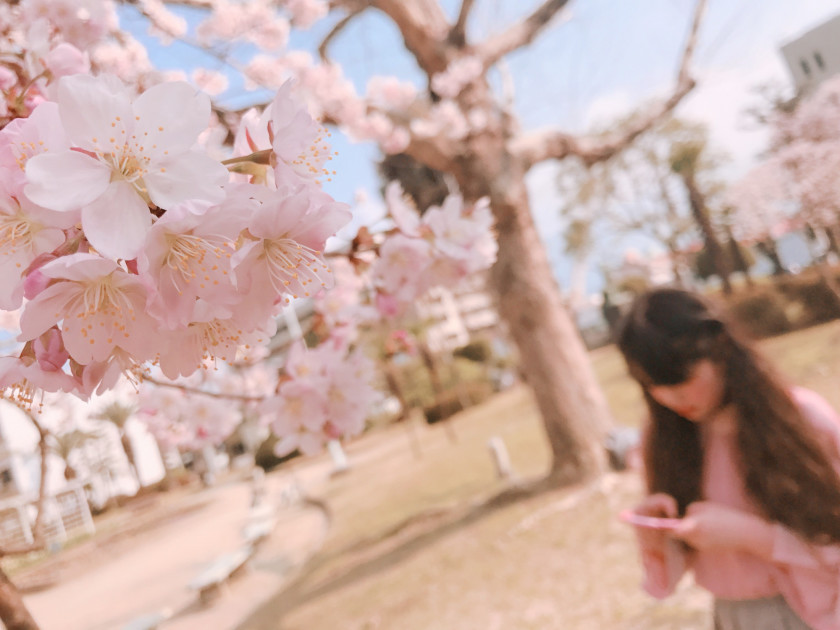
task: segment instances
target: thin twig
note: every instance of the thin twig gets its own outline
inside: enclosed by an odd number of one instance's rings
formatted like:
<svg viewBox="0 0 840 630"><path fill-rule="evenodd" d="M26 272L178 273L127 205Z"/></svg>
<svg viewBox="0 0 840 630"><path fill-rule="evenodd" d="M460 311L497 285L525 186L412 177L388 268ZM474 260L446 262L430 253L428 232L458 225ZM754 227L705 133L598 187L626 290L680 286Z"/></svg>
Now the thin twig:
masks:
<svg viewBox="0 0 840 630"><path fill-rule="evenodd" d="M327 49L332 40L348 25L350 21L364 11L367 6L349 11L344 17L339 20L331 30L324 38L318 48L319 55L322 61L326 63L330 62L327 53Z"/></svg>
<svg viewBox="0 0 840 630"><path fill-rule="evenodd" d="M248 402L260 402L267 399L268 395L258 396L250 396L238 394L233 394L208 391L178 383L160 380L148 375L143 375L142 380L158 386L168 387L181 390L189 393L193 393L220 399L225 399L238 400Z"/></svg>
<svg viewBox="0 0 840 630"><path fill-rule="evenodd" d="M458 46L463 46L466 42L466 27L469 15L474 4L474 0L463 0L456 23L455 23L450 31L449 41Z"/></svg>

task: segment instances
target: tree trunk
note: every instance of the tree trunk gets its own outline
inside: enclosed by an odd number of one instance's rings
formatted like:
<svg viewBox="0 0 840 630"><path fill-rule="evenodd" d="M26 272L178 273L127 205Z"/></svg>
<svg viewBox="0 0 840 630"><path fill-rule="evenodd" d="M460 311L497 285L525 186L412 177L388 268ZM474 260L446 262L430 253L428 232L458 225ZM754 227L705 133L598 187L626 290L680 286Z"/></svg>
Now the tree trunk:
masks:
<svg viewBox="0 0 840 630"><path fill-rule="evenodd" d="M436 357L425 341L420 340L417 346L421 358L430 378L430 382L435 399L435 403L439 402L447 391L440 376L440 372Z"/></svg>
<svg viewBox="0 0 840 630"><path fill-rule="evenodd" d="M6 630L39 630L39 627L25 605L22 597L16 586L11 582L6 574L0 568L0 617Z"/></svg>
<svg viewBox="0 0 840 630"><path fill-rule="evenodd" d="M129 437L125 430L121 428L120 433L120 438L121 444L127 459L130 471L135 480L138 484L138 491L143 488L143 486L137 468L134 455L133 446Z"/></svg>
<svg viewBox="0 0 840 630"><path fill-rule="evenodd" d="M697 186L692 173L684 171L679 173L687 189L692 215L702 233L705 246L709 253L716 274L722 281L724 293L732 294L732 287L730 281L730 266L727 260L726 254L715 233L709 217L703 196Z"/></svg>
<svg viewBox="0 0 840 630"><path fill-rule="evenodd" d="M756 243L756 247L761 254L768 258L773 266L773 270L772 275L779 276L787 274L787 270L784 266L779 255L777 245L774 239L769 237L766 239Z"/></svg>
<svg viewBox="0 0 840 630"><path fill-rule="evenodd" d="M838 236L835 228L831 226L826 226L828 227L823 228L828 242L828 248L827 252L831 252L836 255L840 255L840 245L838 242Z"/></svg>
<svg viewBox="0 0 840 630"><path fill-rule="evenodd" d="M399 402L401 408L396 423L406 419L409 413L409 406L404 394L403 389L396 374L396 370L390 358L387 357L382 360L382 369L389 391Z"/></svg>
<svg viewBox="0 0 840 630"><path fill-rule="evenodd" d="M675 282L679 287L688 288L689 284L684 277L682 269L680 267L680 259L682 255L675 241L676 240L666 239L665 244L670 256L672 272Z"/></svg>
<svg viewBox="0 0 840 630"><path fill-rule="evenodd" d="M838 284L835 273L836 273L832 266L827 260L823 260L817 267L818 272L822 283L826 287L833 299L835 312L836 316L840 317L840 284Z"/></svg>
<svg viewBox="0 0 840 630"><path fill-rule="evenodd" d="M535 395L552 453L551 478L559 484L572 483L600 474L607 466L602 442L612 421L610 410L592 369L587 352L574 324L563 305L560 292L532 217L523 168L496 146L487 134L474 141L473 154L466 156L459 162L456 175L466 198L471 199L488 196L495 216L499 247L498 257L491 274L491 281L497 295L499 311L518 347L522 370Z"/></svg>

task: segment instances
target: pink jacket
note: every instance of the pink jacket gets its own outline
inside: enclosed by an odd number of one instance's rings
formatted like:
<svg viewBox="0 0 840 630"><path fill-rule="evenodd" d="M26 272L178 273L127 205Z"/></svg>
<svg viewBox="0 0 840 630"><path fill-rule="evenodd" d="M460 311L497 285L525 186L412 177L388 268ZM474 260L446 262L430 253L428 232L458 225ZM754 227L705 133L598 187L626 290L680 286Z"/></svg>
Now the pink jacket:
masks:
<svg viewBox="0 0 840 630"><path fill-rule="evenodd" d="M640 547L645 574L644 589L656 598L669 596L686 570L693 570L696 583L723 599L754 599L782 594L788 603L806 623L816 630L840 630L840 546L819 546L808 543L777 523L772 562L742 552L700 551L688 552L671 540L662 548ZM711 426L704 428L704 465L703 490L705 499L755 514L757 511L746 494L741 477L736 467L736 447L732 428ZM822 397L809 390L797 387L792 394L808 417L834 448L840 467L840 417Z"/></svg>

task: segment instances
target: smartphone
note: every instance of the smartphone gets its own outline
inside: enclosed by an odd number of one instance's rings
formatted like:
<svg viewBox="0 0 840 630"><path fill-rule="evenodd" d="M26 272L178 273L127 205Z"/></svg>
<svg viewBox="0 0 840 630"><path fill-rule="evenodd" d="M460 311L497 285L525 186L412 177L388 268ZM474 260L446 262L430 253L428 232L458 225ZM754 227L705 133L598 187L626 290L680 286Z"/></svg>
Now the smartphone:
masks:
<svg viewBox="0 0 840 630"><path fill-rule="evenodd" d="M663 530L672 530L680 524L681 519L677 518L664 518L647 516L638 514L629 509L621 511L618 518L626 523L647 528Z"/></svg>

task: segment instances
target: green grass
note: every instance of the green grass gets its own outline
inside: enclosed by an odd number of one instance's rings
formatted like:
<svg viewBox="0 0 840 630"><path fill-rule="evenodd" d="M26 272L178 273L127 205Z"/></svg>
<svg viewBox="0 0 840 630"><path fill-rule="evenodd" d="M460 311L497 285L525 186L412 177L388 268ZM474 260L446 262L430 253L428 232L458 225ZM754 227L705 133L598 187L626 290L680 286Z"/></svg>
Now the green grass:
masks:
<svg viewBox="0 0 840 630"><path fill-rule="evenodd" d="M494 509L473 508L504 486L495 477L486 442L493 434L505 439L514 469L522 477L540 476L549 468L549 454L535 402L526 387L516 387L454 417L453 426L458 442L450 441L443 426L414 426L414 439L423 455L414 454L408 426L397 426L365 436L347 447L354 469L332 481L325 497L335 517L326 545L312 569L241 627L250 630L398 629L403 630L568 628L572 630L698 630L708 628L708 595L686 582L670 600L657 603L639 590L641 576L631 530L616 521L617 511L636 502L642 490L635 472L610 476L611 488L586 494L581 488L557 489ZM815 389L839 407L840 321L762 342L762 348L793 382ZM637 426L643 415L642 399L614 347L592 352L593 365L618 423Z"/></svg>

